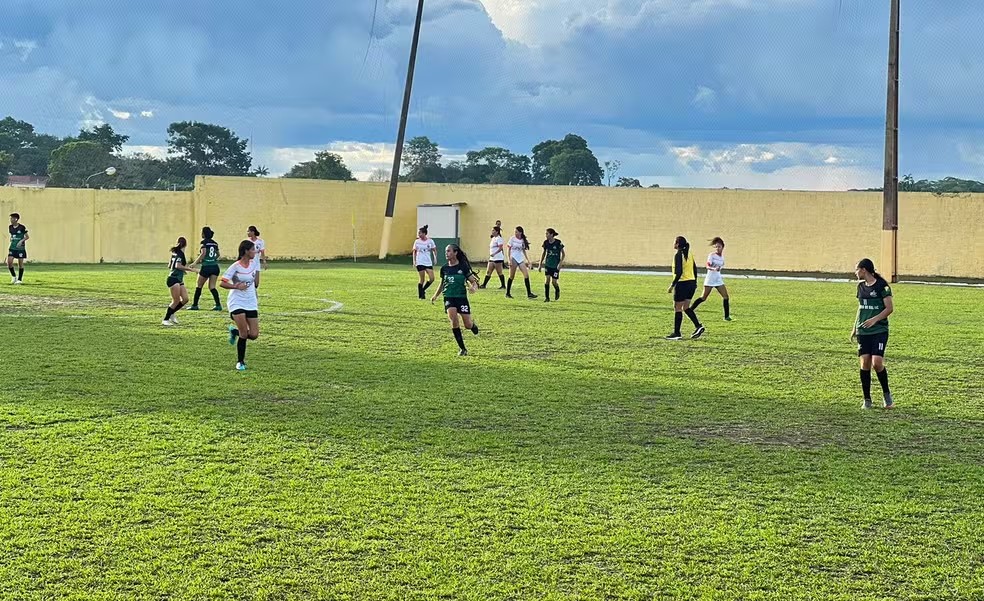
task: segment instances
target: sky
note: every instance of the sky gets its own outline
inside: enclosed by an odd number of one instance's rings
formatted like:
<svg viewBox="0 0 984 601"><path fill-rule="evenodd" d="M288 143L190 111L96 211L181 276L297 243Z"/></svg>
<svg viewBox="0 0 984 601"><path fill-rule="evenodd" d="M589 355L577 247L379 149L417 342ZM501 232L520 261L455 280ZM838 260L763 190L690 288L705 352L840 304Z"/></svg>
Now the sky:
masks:
<svg viewBox="0 0 984 601"><path fill-rule="evenodd" d="M620 160L619 175L662 186L837 190L882 185L889 0L427 0L407 136L426 135L439 144L447 160L491 144L526 154L538 142L574 133L584 136L600 160ZM391 163L417 0L163 0L152 4L115 0L0 0L0 114L32 122L40 132L65 135L102 122L131 137L126 151L164 153L169 123L188 119L222 124L250 141L254 159L278 176L323 148L339 153L359 179ZM984 4L977 0L948 0L945 4L903 1L900 139L900 171L922 179L952 175L984 180L984 51L978 29L984 18Z"/></svg>

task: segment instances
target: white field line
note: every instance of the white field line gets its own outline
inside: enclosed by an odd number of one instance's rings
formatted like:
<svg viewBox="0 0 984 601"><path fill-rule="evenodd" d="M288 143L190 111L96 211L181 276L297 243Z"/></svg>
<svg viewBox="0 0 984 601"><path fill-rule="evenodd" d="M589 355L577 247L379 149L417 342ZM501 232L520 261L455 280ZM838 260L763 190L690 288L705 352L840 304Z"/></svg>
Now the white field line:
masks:
<svg viewBox="0 0 984 601"><path fill-rule="evenodd" d="M729 273L724 278L729 279L766 280L789 281L827 282L844 283L852 283L856 280L849 278L817 277L801 276L780 276L737 274ZM634 270L582 269L581 269L572 268L562 270L568 272L586 273L635 275L648 276L673 277L671 272ZM964 282L934 282L915 280L900 280L899 283L924 285L978 288L984 288L984 284Z"/></svg>

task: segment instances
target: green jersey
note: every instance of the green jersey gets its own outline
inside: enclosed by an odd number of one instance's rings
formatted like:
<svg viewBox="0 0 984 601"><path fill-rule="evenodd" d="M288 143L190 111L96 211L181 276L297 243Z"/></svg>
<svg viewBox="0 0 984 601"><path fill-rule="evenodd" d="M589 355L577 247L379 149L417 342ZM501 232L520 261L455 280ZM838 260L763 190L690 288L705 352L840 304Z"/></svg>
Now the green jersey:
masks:
<svg viewBox="0 0 984 601"><path fill-rule="evenodd" d="M169 267L170 270L169 277L183 282L184 271L177 267L187 265L186 257L182 250L172 251Z"/></svg>
<svg viewBox="0 0 984 601"><path fill-rule="evenodd" d="M560 240L555 238L553 242L544 241L542 247L545 251L545 266L550 269L555 269L560 265L562 252L564 248L563 244Z"/></svg>
<svg viewBox="0 0 984 601"><path fill-rule="evenodd" d="M25 249L21 245L24 241L28 231L23 224L17 224L16 226L10 225L8 229L10 236L10 241L9 250L12 251Z"/></svg>
<svg viewBox="0 0 984 601"><path fill-rule="evenodd" d="M202 240L201 247L204 254L202 261L202 266L217 266L219 262L219 245L213 240L210 239L206 240Z"/></svg>
<svg viewBox="0 0 984 601"><path fill-rule="evenodd" d="M445 298L467 298L467 293L468 279L472 274L460 263L454 266L446 265L441 267L441 275L444 287L443 294Z"/></svg>
<svg viewBox="0 0 984 601"><path fill-rule="evenodd" d="M885 309L885 303L884 299L892 296L891 287L883 280L879 280L870 286L863 281L859 282L857 290L857 297L859 301L859 308L856 325L858 335L868 335L889 332L889 322L887 318L881 320L869 328L862 328L861 324L867 320L873 318Z"/></svg>

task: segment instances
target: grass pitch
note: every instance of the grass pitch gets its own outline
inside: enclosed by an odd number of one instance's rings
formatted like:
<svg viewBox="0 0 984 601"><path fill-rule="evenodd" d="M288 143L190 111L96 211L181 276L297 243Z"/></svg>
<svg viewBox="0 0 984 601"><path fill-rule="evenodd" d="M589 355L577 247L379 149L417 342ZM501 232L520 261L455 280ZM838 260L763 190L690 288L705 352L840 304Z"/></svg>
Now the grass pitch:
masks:
<svg viewBox="0 0 984 601"><path fill-rule="evenodd" d="M481 336L465 333L471 356L460 359L441 307L415 300L416 273L408 266L274 265L261 283L261 339L249 345L247 373L234 372L235 349L226 343L227 313L181 312L177 329L159 326L168 298L163 267L36 267L28 270L25 285L0 287L0 355L6 380L0 394L0 599L428 599L981 599L984 595L984 332L980 325L981 290L897 285L887 363L897 405L895 412L861 410L855 347L847 340L856 306L853 284L729 280L736 322L724 323L716 295L699 310L709 330L699 341L663 342L673 323L666 278L564 273L561 302L542 304L542 278L533 278L537 301L504 299L498 291L482 291L471 299Z"/></svg>

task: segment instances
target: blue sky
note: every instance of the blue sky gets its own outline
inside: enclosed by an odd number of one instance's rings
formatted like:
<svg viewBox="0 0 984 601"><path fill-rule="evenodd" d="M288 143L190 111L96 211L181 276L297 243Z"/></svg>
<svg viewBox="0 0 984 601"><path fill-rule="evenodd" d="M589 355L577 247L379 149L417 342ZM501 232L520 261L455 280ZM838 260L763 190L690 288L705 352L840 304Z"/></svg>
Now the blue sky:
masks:
<svg viewBox="0 0 984 601"><path fill-rule="evenodd" d="M427 0L408 136L429 135L449 158L491 144L526 153L539 141L575 132L586 137L599 158L623 161L619 174L666 186L832 189L881 185L889 0ZM371 37L373 0L208 1L170 0L147 4L114 0L4 0L0 32L0 112L33 122L42 131L64 135L102 121L131 136L131 150L161 151L169 122L195 119L223 124L253 141L254 157L277 174L325 147L339 152L359 176L390 162L416 0L380 0ZM984 21L984 5L978 0L949 0L944 4L903 1L901 170L922 177L960 176L984 179L984 64L978 24Z"/></svg>

